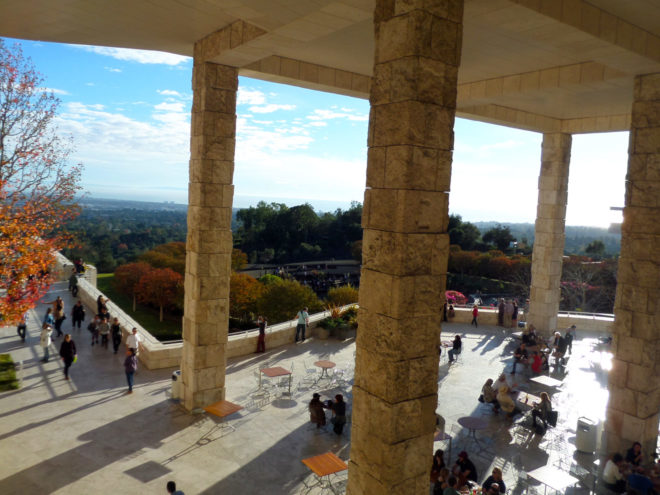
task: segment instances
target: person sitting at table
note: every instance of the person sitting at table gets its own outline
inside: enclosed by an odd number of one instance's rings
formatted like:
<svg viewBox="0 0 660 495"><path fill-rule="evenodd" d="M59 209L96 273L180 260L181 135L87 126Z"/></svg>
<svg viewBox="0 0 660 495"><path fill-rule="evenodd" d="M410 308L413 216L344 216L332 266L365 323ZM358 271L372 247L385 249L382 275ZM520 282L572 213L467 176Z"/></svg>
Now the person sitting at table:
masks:
<svg viewBox="0 0 660 495"><path fill-rule="evenodd" d="M493 492L495 494L502 493L506 493L506 488L505 484L503 480L502 473L501 469L494 467L492 473L485 481L482 486L482 493L491 493L492 488L496 486L498 490Z"/></svg>
<svg viewBox="0 0 660 495"><path fill-rule="evenodd" d="M520 363L524 365L527 365L529 361L528 357L528 353L526 348L526 344L523 342L514 352L514 357L513 368L511 374L515 374L517 364Z"/></svg>
<svg viewBox="0 0 660 495"><path fill-rule="evenodd" d="M452 345L452 349L448 350L449 362L453 362L454 360L454 356L459 354L461 353L462 343L460 335L456 335L453 341Z"/></svg>
<svg viewBox="0 0 660 495"><path fill-rule="evenodd" d="M541 402L535 405L532 411L532 415L533 425L535 428L537 425L537 419L538 417L541 421L544 429L547 428L548 417L552 411L552 407L551 402L549 396L545 391L540 394Z"/></svg>
<svg viewBox="0 0 660 495"><path fill-rule="evenodd" d="M431 473L431 482L437 482L441 471L445 466L444 455L444 451L440 449L435 451L433 458Z"/></svg>
<svg viewBox="0 0 660 495"><path fill-rule="evenodd" d="M493 379L488 379L485 383L482 388L482 399L484 403L488 403L493 405L493 412L499 412L500 407L496 397L497 393L493 386Z"/></svg>
<svg viewBox="0 0 660 495"><path fill-rule="evenodd" d="M538 337L534 325L530 324L527 333L522 334L522 341L526 346L529 352L530 351L538 350Z"/></svg>
<svg viewBox="0 0 660 495"><path fill-rule="evenodd" d="M433 495L443 495L443 491L449 486L448 481L451 475L450 471L446 467L439 470L439 474L437 480L434 485L433 491Z"/></svg>
<svg viewBox="0 0 660 495"><path fill-rule="evenodd" d="M466 451L462 451L458 454L458 458L452 470L454 474L458 477L458 482L457 487L460 488L467 484L468 480L476 482L478 477L476 467L469 458Z"/></svg>
<svg viewBox="0 0 660 495"><path fill-rule="evenodd" d="M544 366L544 361L547 363L542 356L538 351L533 351L531 359L530 357L531 367L533 373L538 374L542 373Z"/></svg>
<svg viewBox="0 0 660 495"><path fill-rule="evenodd" d="M565 339L561 336L560 332L555 332L554 337L552 344L553 351L552 356L556 358L555 365L566 364L563 358L566 352L567 348L567 344Z"/></svg>
<svg viewBox="0 0 660 495"><path fill-rule="evenodd" d="M458 485L458 481L456 477L454 476L450 476L447 482L447 486L442 493L442 495L460 495L460 493L457 489Z"/></svg>
<svg viewBox="0 0 660 495"><path fill-rule="evenodd" d="M602 478L604 485L609 489L617 493L623 493L626 489L626 482L623 474L621 470L623 468L624 462L623 458L620 454L616 453L606 463L603 471Z"/></svg>
<svg viewBox="0 0 660 495"><path fill-rule="evenodd" d="M641 442L634 442L629 450L628 448L625 458L625 461L630 465L635 467L639 467L643 459Z"/></svg>
<svg viewBox="0 0 660 495"><path fill-rule="evenodd" d="M326 424L326 420L323 403L321 402L319 393L314 393L312 399L309 404L310 422L317 424L317 429Z"/></svg>
<svg viewBox="0 0 660 495"><path fill-rule="evenodd" d="M498 388L497 399L501 409L506 412L508 418L512 418L521 411L516 407L514 402L510 394L510 390L508 385L503 385Z"/></svg>

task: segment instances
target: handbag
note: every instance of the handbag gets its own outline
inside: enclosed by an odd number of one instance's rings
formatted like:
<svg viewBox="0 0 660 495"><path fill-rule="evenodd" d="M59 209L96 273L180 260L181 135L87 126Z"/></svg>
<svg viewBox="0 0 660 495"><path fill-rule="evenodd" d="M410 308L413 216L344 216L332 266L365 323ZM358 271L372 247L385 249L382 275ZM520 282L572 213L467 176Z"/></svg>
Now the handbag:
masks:
<svg viewBox="0 0 660 495"><path fill-rule="evenodd" d="M558 411L549 411L547 415L547 421L551 426L555 427L557 423L558 417Z"/></svg>

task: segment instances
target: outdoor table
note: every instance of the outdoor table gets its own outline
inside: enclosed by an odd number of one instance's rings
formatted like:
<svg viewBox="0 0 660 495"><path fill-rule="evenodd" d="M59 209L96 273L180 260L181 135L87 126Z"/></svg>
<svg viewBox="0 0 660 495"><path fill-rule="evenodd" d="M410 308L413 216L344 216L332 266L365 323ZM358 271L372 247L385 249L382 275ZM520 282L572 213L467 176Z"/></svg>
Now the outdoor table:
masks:
<svg viewBox="0 0 660 495"><path fill-rule="evenodd" d="M318 380L316 381L320 381L323 377L329 378L328 371L328 369L334 368L337 364L333 362L328 360L321 360L319 361L314 362L314 365L321 368L322 369L321 374Z"/></svg>
<svg viewBox="0 0 660 495"><path fill-rule="evenodd" d="M484 418L473 416L466 416L458 419L458 423L463 427L468 429L470 434L479 448L482 449L481 443L479 441L476 436L476 431L486 429L488 426L488 421Z"/></svg>
<svg viewBox="0 0 660 495"><path fill-rule="evenodd" d="M314 486L320 486L323 488L328 488L334 492L335 492L330 476L348 469L348 465L333 453L330 452L302 460L302 463L306 465L316 476L316 484L308 485L303 479L303 483L309 492Z"/></svg>
<svg viewBox="0 0 660 495"><path fill-rule="evenodd" d="M532 408L537 404L541 403L541 398L532 394L525 392L520 391L518 394L516 401L522 405Z"/></svg>
<svg viewBox="0 0 660 495"><path fill-rule="evenodd" d="M260 370L259 381L259 388L261 388L261 374L263 374L270 378L272 378L289 375L288 394L291 395L292 372L282 367L273 367L271 368L265 368Z"/></svg>
<svg viewBox="0 0 660 495"><path fill-rule="evenodd" d="M226 400L222 400L203 408L205 411L218 417L221 419L220 426L226 426L234 430L233 426L228 424L223 421L226 417L239 411L243 409L243 407L239 405Z"/></svg>
<svg viewBox="0 0 660 495"><path fill-rule="evenodd" d="M558 387L562 385L562 381L552 378L546 375L541 375L530 379L531 381L550 387Z"/></svg>
<svg viewBox="0 0 660 495"><path fill-rule="evenodd" d="M552 489L563 493L567 487L571 486L578 482L579 480L568 473L552 466L547 465L526 473L528 477L538 481L544 485L544 494L549 486Z"/></svg>

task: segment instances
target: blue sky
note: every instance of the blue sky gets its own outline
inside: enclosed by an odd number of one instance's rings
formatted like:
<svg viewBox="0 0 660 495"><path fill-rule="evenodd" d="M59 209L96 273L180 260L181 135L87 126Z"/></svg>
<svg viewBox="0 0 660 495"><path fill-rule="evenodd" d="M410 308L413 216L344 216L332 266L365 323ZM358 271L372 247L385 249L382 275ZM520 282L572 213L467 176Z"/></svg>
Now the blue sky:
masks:
<svg viewBox="0 0 660 495"><path fill-rule="evenodd" d="M76 145L74 160L84 163L83 185L92 197L187 202L192 60L178 55L112 48L90 47L20 41L22 48L45 78L45 86L53 90L62 101L58 123L62 131L73 135ZM240 77L239 84L234 206L245 207L262 200L299 204L306 201L327 212L363 199L366 167L366 140L369 108L368 101ZM531 222L535 221L541 138L540 134L458 119L455 126L455 147L449 210L470 221L489 220L512 222ZM567 224L606 226L611 217L609 206L622 206L627 158L627 132L573 136Z"/></svg>

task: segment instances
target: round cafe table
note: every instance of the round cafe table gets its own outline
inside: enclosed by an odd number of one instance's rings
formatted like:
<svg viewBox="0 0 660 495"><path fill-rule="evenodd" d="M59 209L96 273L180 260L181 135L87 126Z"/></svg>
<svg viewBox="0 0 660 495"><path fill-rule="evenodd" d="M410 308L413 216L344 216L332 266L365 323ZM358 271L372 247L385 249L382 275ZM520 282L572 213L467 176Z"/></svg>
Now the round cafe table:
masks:
<svg viewBox="0 0 660 495"><path fill-rule="evenodd" d="M336 363L328 360L322 360L314 362L314 365L321 368L321 374L319 378L319 380L325 377L329 379L328 370L334 368L336 365Z"/></svg>
<svg viewBox="0 0 660 495"><path fill-rule="evenodd" d="M475 443L481 448L481 445L476 436L476 431L486 429L488 426L488 421L484 418L473 416L466 416L458 419L458 423L465 428L467 428Z"/></svg>

